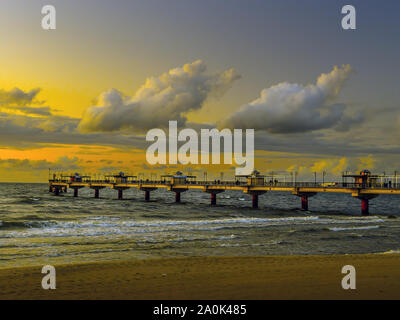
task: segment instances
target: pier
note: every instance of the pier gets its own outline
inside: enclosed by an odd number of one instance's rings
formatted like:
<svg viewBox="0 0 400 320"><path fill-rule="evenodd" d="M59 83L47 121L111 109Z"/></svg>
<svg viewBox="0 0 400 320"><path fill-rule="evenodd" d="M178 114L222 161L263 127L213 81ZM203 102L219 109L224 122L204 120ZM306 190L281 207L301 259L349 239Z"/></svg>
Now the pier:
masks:
<svg viewBox="0 0 400 320"><path fill-rule="evenodd" d="M342 182L301 182L295 181L283 182L265 177L255 170L251 175L241 176L236 176L234 181L224 180L209 181L206 179L199 181L196 176L186 175L179 171L173 175L164 175L157 179L140 179L136 176L128 176L121 172L116 175L107 175L100 179L94 179L90 176L54 174L49 179L49 191L57 195L73 188L74 197L78 197L80 189L86 187L94 190L94 198L99 198L101 189L108 188L116 190L118 199L123 199L123 191L132 188L136 188L144 192L144 201L150 201L151 191L162 188L175 193L175 202L181 202L181 194L190 189L202 191L210 194L210 205L217 205L217 195L227 190L238 190L252 196L252 208L258 208L259 196L267 192L281 191L290 193L300 198L301 210L309 210L308 199L318 193L346 193L361 200L361 215L365 216L369 215L369 201L381 194L400 195L400 183L397 183L397 174L393 177L373 175L366 169L357 174L342 174ZM350 178L353 182L346 182Z"/></svg>

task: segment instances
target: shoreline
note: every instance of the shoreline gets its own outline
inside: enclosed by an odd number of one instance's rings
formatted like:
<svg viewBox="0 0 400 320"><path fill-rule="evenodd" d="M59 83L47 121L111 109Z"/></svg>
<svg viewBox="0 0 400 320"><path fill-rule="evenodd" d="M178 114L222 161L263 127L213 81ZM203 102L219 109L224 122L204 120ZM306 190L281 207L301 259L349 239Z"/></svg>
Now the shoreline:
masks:
<svg viewBox="0 0 400 320"><path fill-rule="evenodd" d="M57 290L45 290L41 288L41 281L45 275L41 273L41 267L0 268L0 299L145 299L156 300L181 299L209 300L220 299L224 300L253 299L259 300L268 299L400 299L400 253L386 254L284 256L194 257L145 259L141 260L114 261L56 265ZM340 272L344 265L353 265L356 270L356 290L344 290L341 286L342 279L345 275Z"/></svg>

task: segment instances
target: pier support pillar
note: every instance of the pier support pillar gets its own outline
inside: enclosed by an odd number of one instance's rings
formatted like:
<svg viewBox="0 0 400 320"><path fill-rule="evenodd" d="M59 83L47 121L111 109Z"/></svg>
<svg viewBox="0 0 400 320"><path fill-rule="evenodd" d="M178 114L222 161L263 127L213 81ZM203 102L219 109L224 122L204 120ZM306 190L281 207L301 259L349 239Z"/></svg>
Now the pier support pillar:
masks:
<svg viewBox="0 0 400 320"><path fill-rule="evenodd" d="M105 187L101 186L90 186L91 189L94 189L94 198L99 198L100 194L100 189L102 189Z"/></svg>
<svg viewBox="0 0 400 320"><path fill-rule="evenodd" d="M216 205L217 203L216 193L211 193L211 205Z"/></svg>
<svg viewBox="0 0 400 320"><path fill-rule="evenodd" d="M186 191L189 189L182 187L172 187L167 190L175 192L175 201L176 203L180 203L181 201L181 193Z"/></svg>
<svg viewBox="0 0 400 320"><path fill-rule="evenodd" d="M212 187L208 187L203 190L203 191L209 193L210 193L211 197L211 205L216 205L217 203L217 194L223 192L224 192L224 190L218 189L213 189Z"/></svg>
<svg viewBox="0 0 400 320"><path fill-rule="evenodd" d="M368 216L369 214L369 199L361 199L361 212L362 216Z"/></svg>
<svg viewBox="0 0 400 320"><path fill-rule="evenodd" d="M353 194L353 197L356 197L361 200L361 215L364 216L368 216L369 214L369 200L374 198L378 196L377 194L364 194L356 193L358 194Z"/></svg>
<svg viewBox="0 0 400 320"><path fill-rule="evenodd" d="M73 194L74 197L78 197L78 192L79 188L73 188L74 192L74 196Z"/></svg>
<svg viewBox="0 0 400 320"><path fill-rule="evenodd" d="M302 210L307 211L308 211L308 197L306 196L301 196L301 202Z"/></svg>
<svg viewBox="0 0 400 320"><path fill-rule="evenodd" d="M60 189L57 187L55 187L54 189L54 193L57 197L59 195Z"/></svg>
<svg viewBox="0 0 400 320"><path fill-rule="evenodd" d="M259 196L267 192L265 191L252 190L249 188L244 190L244 193L246 193L252 196L252 207L253 209L257 209L259 206L259 201L258 201Z"/></svg>
<svg viewBox="0 0 400 320"><path fill-rule="evenodd" d="M155 187L140 187L139 189L145 192L145 201L150 201L150 192L158 189Z"/></svg>
<svg viewBox="0 0 400 320"><path fill-rule="evenodd" d="M254 208L254 209L258 208L258 194L253 194L252 197L252 208Z"/></svg>
<svg viewBox="0 0 400 320"><path fill-rule="evenodd" d="M301 209L305 211L308 211L308 198L313 196L317 194L314 192L300 192L297 190L292 193L292 194L297 196L301 198Z"/></svg>
<svg viewBox="0 0 400 320"><path fill-rule="evenodd" d="M123 191L127 189L129 189L129 187L121 187L117 186L116 188L115 185L113 189L117 190L118 194L118 199L121 200L123 199Z"/></svg>
<svg viewBox="0 0 400 320"><path fill-rule="evenodd" d="M50 193L53 192L53 189L51 185L49 187L49 191Z"/></svg>
<svg viewBox="0 0 400 320"><path fill-rule="evenodd" d="M185 188L176 188L172 187L167 190L175 192L175 202L177 203L181 202L181 193L186 191L189 189Z"/></svg>

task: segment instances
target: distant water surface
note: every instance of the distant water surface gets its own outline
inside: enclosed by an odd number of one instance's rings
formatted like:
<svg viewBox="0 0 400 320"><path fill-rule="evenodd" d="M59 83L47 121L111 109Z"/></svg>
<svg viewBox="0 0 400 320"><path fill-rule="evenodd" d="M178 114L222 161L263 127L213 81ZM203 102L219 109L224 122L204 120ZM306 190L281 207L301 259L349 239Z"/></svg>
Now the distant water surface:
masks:
<svg viewBox="0 0 400 320"><path fill-rule="evenodd" d="M0 184L0 267L9 267L58 263L69 263L140 258L191 256L271 255L381 253L400 252L400 197L382 195L370 201L370 217L360 217L360 201L347 194L319 194L309 199L309 212L299 211L300 199L286 192L269 192L259 197L259 209L251 209L251 196L235 191L228 191L217 195L218 206L210 207L210 194L199 191L187 191L181 195L182 203L174 204L174 193L164 190L151 191L151 202L144 202L144 192L132 188L124 192L124 200L117 200L116 190L104 189L100 191L100 199L93 199L94 191L86 188L79 190L79 198L73 198L71 191L58 197L49 193L47 184Z"/></svg>

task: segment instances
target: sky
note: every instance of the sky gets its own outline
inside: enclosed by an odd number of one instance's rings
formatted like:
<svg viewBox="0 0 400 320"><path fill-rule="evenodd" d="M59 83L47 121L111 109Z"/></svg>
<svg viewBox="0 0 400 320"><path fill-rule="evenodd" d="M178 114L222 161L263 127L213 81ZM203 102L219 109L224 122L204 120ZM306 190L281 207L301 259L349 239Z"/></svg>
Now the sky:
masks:
<svg viewBox="0 0 400 320"><path fill-rule="evenodd" d="M178 120L181 127L206 128L255 128L256 168L263 173L274 172L285 175L295 171L306 180L325 171L330 179L338 179L342 171L355 171L367 168L374 172L391 174L399 168L399 134L400 118L398 81L400 48L400 4L397 0L325 1L197 0L92 0L78 1L0 0L0 182L46 182L49 169L94 174L123 171L135 174L164 174L179 169L201 175L206 171L217 177L222 170L227 176L234 173L231 165L199 166L149 165L146 161L145 152L150 143L144 139L149 129L166 127L169 120ZM343 30L341 26L341 7L351 3L356 9L356 30ZM56 30L43 30L41 26L41 8L48 3L56 8Z"/></svg>

